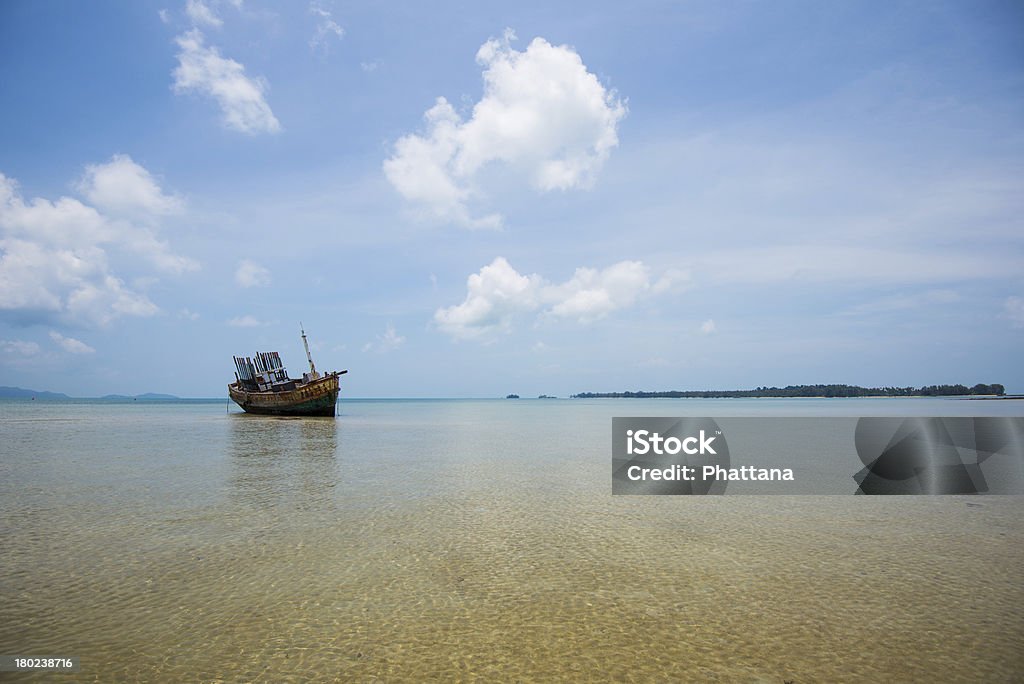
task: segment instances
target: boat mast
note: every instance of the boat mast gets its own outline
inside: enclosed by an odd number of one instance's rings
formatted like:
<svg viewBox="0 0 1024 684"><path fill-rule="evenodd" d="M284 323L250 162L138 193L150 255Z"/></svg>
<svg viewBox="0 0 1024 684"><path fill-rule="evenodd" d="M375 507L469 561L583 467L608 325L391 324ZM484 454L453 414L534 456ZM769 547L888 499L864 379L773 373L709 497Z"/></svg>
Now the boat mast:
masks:
<svg viewBox="0 0 1024 684"><path fill-rule="evenodd" d="M312 378L316 379L318 376L314 363L311 357L307 340L301 321L300 322L300 330L306 354L310 369L310 374Z"/></svg>

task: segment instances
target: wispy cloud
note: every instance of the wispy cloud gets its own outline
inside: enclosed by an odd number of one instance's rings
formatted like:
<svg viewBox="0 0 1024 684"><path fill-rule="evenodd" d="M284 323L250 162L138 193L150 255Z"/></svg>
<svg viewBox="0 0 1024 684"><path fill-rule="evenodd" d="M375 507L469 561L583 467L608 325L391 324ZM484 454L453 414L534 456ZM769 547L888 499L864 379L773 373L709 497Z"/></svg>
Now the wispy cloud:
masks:
<svg viewBox="0 0 1024 684"><path fill-rule="evenodd" d="M697 279L713 283L754 284L870 282L876 284L920 284L961 282L967 280L1003 278L1024 271L1024 255L1007 251L969 250L936 247L868 246L805 243L744 247L725 250L706 250L696 256L680 254L680 260L688 264Z"/></svg>
<svg viewBox="0 0 1024 684"><path fill-rule="evenodd" d="M841 311L839 315L848 316L860 316L891 312L911 310L936 305L948 305L960 301L961 297L956 291L948 289L931 289L920 292L906 292L894 294L860 303Z"/></svg>
<svg viewBox="0 0 1024 684"><path fill-rule="evenodd" d="M69 337L66 337L55 331L50 331L49 336L55 343L65 351L72 354L94 354L96 350L92 347L77 339Z"/></svg>
<svg viewBox="0 0 1024 684"><path fill-rule="evenodd" d="M250 328L251 327L259 327L265 325L265 323L251 315L246 315L232 318L227 321L227 325L234 327Z"/></svg>
<svg viewBox="0 0 1024 684"><path fill-rule="evenodd" d="M19 356L35 356L40 352L40 348L37 342L20 340L0 340L0 350L7 354L11 354Z"/></svg>
<svg viewBox="0 0 1024 684"><path fill-rule="evenodd" d="M405 342L405 337L398 334L392 324L388 323L384 333L377 336L375 340L367 343L363 346L363 352L374 351L381 353L392 351L402 346Z"/></svg>
<svg viewBox="0 0 1024 684"><path fill-rule="evenodd" d="M179 63L173 72L174 79L173 88L176 93L194 92L214 98L221 109L224 124L229 128L248 134L275 133L282 129L265 98L265 94L269 86L263 78L251 78L246 75L244 66L235 60L223 57L215 46L205 46L205 38L200 30L195 28L175 38L179 48L177 58Z"/></svg>
<svg viewBox="0 0 1024 684"><path fill-rule="evenodd" d="M271 281L269 270L257 263L248 259L244 259L239 264L235 273L235 281L240 286L246 288L269 285Z"/></svg>
<svg viewBox="0 0 1024 684"><path fill-rule="evenodd" d="M1004 303L1004 315L1009 320L1012 327L1017 328L1024 328L1024 299L1016 296L1011 296L1006 299Z"/></svg>
<svg viewBox="0 0 1024 684"><path fill-rule="evenodd" d="M317 25L314 34L309 42L311 50L326 55L329 49L331 39L340 40L344 35L344 30L332 17L332 13L318 4L314 3L309 6L309 12L317 17Z"/></svg>

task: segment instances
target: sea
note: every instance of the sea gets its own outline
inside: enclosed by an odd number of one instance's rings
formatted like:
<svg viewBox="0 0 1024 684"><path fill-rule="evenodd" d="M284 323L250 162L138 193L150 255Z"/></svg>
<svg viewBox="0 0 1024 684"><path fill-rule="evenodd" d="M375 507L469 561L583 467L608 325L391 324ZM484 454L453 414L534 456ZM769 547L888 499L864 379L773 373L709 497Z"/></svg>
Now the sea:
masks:
<svg viewBox="0 0 1024 684"><path fill-rule="evenodd" d="M1011 682L1024 680L1024 496L859 496L849 495L619 496L611 495L611 420L622 416L1024 416L1024 400L898 399L777 399L341 400L337 418L263 418L245 414L225 401L0 400L0 655L76 657L77 672L0 673L10 681L249 681L253 682L486 680L507 681Z"/></svg>

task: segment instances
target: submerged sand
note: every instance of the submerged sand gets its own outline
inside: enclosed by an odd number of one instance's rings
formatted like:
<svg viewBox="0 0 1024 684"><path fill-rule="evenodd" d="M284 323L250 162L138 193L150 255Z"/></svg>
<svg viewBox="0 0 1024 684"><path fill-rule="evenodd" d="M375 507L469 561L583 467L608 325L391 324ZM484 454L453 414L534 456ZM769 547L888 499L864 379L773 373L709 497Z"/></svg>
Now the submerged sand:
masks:
<svg viewBox="0 0 1024 684"><path fill-rule="evenodd" d="M1022 681L1024 665L1024 497L885 497L823 496L611 497L606 453L545 460L543 454L513 458L516 430L490 434L454 418L425 444L426 424L386 425L391 438L375 454L357 416L346 424L220 419L180 432L204 435L210 454L168 463L181 446L169 448L142 470L129 438L108 440L103 463L78 456L79 479L66 481L17 457L4 462L8 480L24 479L21 492L4 489L0 652L79 656L83 666L74 681L378 681L472 678L508 680L598 679L780 682L847 681ZM37 455L54 444L23 430L23 444L42 442ZM90 430L78 425L51 439L68 440ZM55 675L6 675L18 679L53 679Z"/></svg>

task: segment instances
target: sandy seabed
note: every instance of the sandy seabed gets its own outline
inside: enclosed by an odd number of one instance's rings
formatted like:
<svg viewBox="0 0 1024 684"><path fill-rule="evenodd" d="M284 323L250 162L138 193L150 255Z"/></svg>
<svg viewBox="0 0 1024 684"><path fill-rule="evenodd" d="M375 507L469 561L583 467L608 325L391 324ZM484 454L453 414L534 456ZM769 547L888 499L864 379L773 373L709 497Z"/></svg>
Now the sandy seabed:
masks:
<svg viewBox="0 0 1024 684"><path fill-rule="evenodd" d="M216 457L174 460L181 443L141 465L130 435L104 441L107 457L70 459L79 476L63 483L37 459L6 460L2 526L5 549L0 561L0 653L78 656L82 670L72 675L4 673L3 679L33 681L408 681L472 679L511 681L576 680L774 682L1020 682L1024 675L1024 496L877 497L821 496L612 497L606 456L591 470L574 459L553 460L543 473L507 457L400 458L423 434L394 428L393 442L406 444L390 454L348 451L359 434L328 423L233 421L220 442L209 434ZM23 432L39 454L91 438L82 426L44 439ZM482 454L466 426L457 425L441 439L446 449Z"/></svg>

